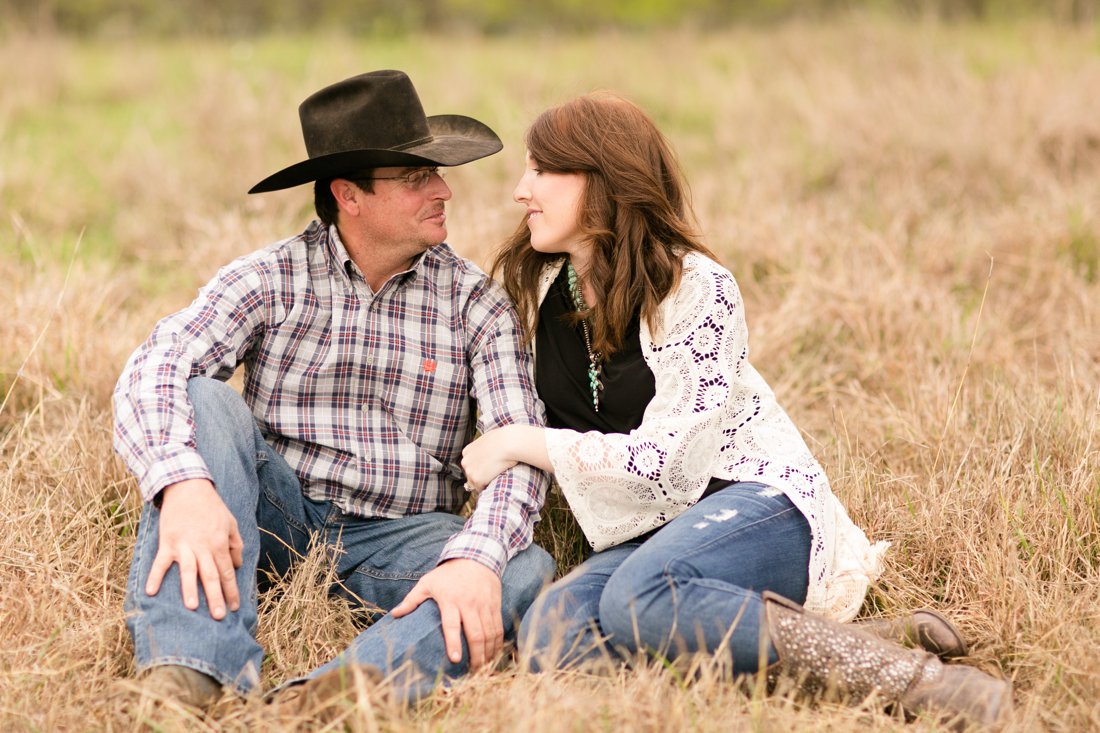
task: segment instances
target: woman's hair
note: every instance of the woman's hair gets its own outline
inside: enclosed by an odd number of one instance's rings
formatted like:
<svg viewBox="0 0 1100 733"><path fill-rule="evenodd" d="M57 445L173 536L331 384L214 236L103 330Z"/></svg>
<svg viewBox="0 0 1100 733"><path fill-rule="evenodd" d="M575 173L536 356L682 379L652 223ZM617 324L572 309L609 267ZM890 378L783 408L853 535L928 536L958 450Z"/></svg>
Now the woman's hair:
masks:
<svg viewBox="0 0 1100 733"><path fill-rule="evenodd" d="M622 348L626 327L638 312L655 329L660 327L658 306L678 284L685 252L699 252L714 258L693 229L693 217L681 170L669 144L650 118L632 102L609 94L586 95L543 112L528 129L525 141L530 156L542 172L583 174L586 180L580 216L579 231L592 243L590 266L584 277L599 294L599 302L586 313L591 328L593 349L606 357ZM530 232L524 219L498 251L492 266L493 277L499 276L517 308L529 342L537 329L539 276L545 264L562 256L540 252L530 247Z"/></svg>

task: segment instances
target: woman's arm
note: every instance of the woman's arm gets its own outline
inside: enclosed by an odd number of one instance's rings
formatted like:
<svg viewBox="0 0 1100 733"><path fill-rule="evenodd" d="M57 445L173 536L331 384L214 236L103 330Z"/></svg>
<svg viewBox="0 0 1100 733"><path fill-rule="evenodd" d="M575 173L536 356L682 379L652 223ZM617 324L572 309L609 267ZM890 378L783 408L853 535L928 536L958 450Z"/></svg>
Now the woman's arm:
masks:
<svg viewBox="0 0 1100 733"><path fill-rule="evenodd" d="M519 463L527 464L546 471L552 470L545 442L545 428L525 425L507 425L486 432L464 448L461 464L466 475L468 488L479 492L498 475Z"/></svg>
<svg viewBox="0 0 1100 733"><path fill-rule="evenodd" d="M598 551L661 525L695 502L715 473L725 445L737 441L737 432L752 433L752 425L770 405L770 391L762 381L756 384L747 361L747 331L741 298L732 274L718 264L696 255L687 259L679 287L661 304L661 331L657 339L643 320L642 350L655 378L655 395L646 408L641 424L629 433L606 434L547 428L543 439L557 483L590 543Z"/></svg>

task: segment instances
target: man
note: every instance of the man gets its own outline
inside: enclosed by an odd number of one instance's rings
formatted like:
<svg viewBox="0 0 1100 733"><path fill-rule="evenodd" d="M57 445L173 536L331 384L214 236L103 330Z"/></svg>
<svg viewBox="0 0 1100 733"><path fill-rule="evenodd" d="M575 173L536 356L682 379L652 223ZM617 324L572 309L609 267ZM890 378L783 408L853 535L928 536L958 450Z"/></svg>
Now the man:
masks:
<svg viewBox="0 0 1100 733"><path fill-rule="evenodd" d="M553 568L552 559L530 541L548 480L543 473L518 465L486 488L468 521L454 515L467 498L458 461L474 429L542 422L516 317L500 288L446 245L445 203L452 195L437 167L460 165L500 151L497 135L475 119L453 115L426 117L411 81L400 71L378 71L343 80L308 97L298 109L309 158L262 180L250 194L313 182L318 217L303 233L238 259L221 270L189 307L161 321L128 363L115 390L116 448L138 478L145 503L127 593L128 621L139 669L150 668L146 689L202 709L227 686L245 694L257 686L263 652L255 640L257 569L284 574L315 538L331 548L341 594L390 612L365 630L343 654L299 681L299 693L343 679L349 668L392 674L395 690L409 700L422 696L437 682L491 662ZM243 397L223 383L240 364L246 369Z"/></svg>

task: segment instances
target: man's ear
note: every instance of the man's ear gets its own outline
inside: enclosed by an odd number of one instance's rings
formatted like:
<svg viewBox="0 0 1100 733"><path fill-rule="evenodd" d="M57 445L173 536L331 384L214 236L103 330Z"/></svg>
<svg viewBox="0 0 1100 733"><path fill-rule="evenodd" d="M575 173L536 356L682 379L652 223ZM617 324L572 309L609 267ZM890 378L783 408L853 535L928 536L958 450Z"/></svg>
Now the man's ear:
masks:
<svg viewBox="0 0 1100 733"><path fill-rule="evenodd" d="M350 180L339 178L335 178L330 183L330 190L338 206L347 216L357 217L360 213L360 198L364 192Z"/></svg>

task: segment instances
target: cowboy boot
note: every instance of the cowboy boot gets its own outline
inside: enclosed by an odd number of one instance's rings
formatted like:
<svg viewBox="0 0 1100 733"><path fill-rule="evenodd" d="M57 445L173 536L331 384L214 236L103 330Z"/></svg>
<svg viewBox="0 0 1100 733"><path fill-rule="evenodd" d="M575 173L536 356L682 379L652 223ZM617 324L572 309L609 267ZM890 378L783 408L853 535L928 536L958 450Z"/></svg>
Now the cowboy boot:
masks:
<svg viewBox="0 0 1100 733"><path fill-rule="evenodd" d="M968 653L967 645L959 632L945 617L934 611L927 609L920 609L907 616L894 619L868 619L854 622L859 629L873 634L878 637L910 647L922 648L945 661L965 657Z"/></svg>
<svg viewBox="0 0 1100 733"><path fill-rule="evenodd" d="M369 705L369 697L383 695L377 688L383 679L381 671L370 665L348 665L331 670L318 676L293 685L273 690L267 697L267 703L272 706L281 718L304 720L309 720L316 724L332 723L351 714L358 705Z"/></svg>
<svg viewBox="0 0 1100 733"><path fill-rule="evenodd" d="M898 704L908 715L929 714L958 728L972 723L997 727L1007 722L1012 710L1011 685L967 665L943 665L937 657L922 650L911 650L862 631L853 625L843 625L805 611L801 606L770 592L763 592L766 622L771 641L779 657L779 671L800 681L806 688L814 690L834 690L858 702L874 694L888 704Z"/></svg>
<svg viewBox="0 0 1100 733"><path fill-rule="evenodd" d="M199 712L206 712L222 695L222 686L211 677L197 670L185 666L175 665L160 665L152 667L142 682L142 693L147 698L160 703L170 701Z"/></svg>

